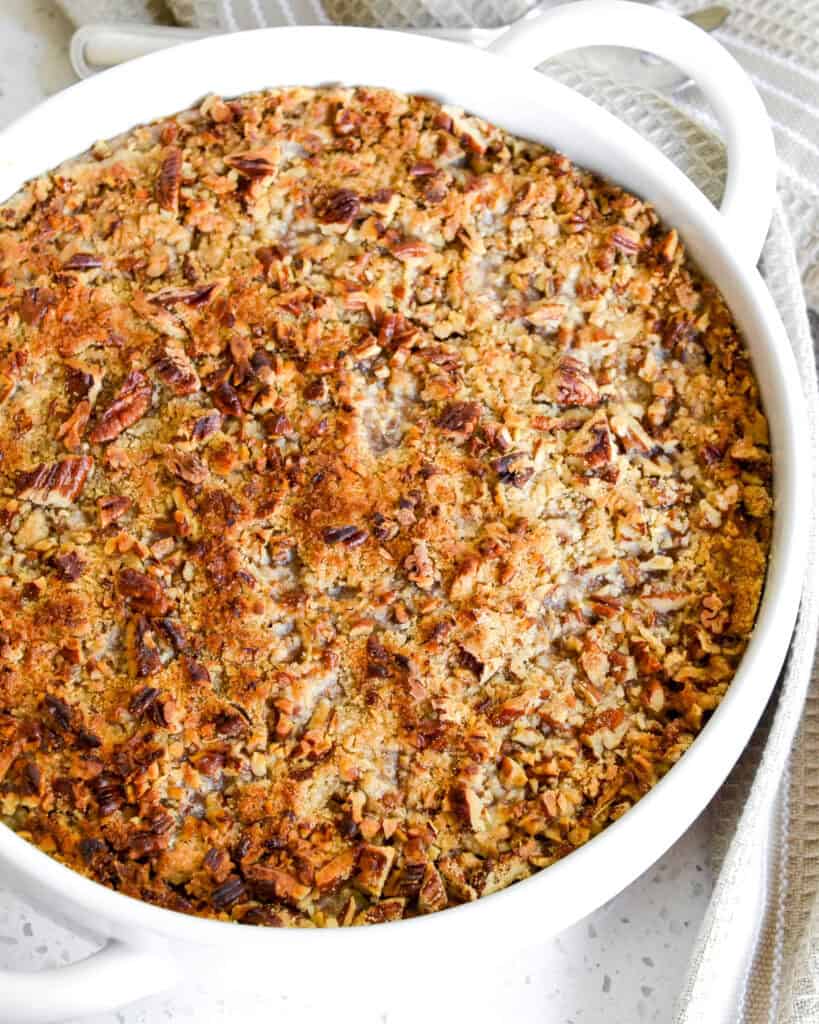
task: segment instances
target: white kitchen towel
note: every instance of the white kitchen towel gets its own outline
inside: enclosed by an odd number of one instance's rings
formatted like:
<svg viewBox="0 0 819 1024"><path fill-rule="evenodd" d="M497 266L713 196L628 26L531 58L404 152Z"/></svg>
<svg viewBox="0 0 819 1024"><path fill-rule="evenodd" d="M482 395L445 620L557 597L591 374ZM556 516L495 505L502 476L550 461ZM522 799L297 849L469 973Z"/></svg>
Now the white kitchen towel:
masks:
<svg viewBox="0 0 819 1024"><path fill-rule="evenodd" d="M786 667L761 726L714 804L713 857L718 874L714 893L700 932L675 1017L676 1024L819 1024L819 771L819 678L815 662L819 609L819 572L815 526L809 550L804 596ZM805 469L816 485L819 411L815 360L804 300L819 308L819 0L726 0L732 13L717 34L752 75L773 119L780 161L779 200L762 259L764 276L782 316L802 374L810 414L804 428L812 440L813 460ZM167 0L179 23L230 30L278 24L340 22L391 25L497 25L513 20L531 6L528 0L303 0ZM608 108L655 143L716 202L720 195L724 174L724 154L697 91L692 86L668 98L591 70L582 57L551 62L544 70ZM77 23L100 19L100 5L137 19L147 0L57 0ZM695 0L671 0L663 5L686 13L702 5Z"/></svg>

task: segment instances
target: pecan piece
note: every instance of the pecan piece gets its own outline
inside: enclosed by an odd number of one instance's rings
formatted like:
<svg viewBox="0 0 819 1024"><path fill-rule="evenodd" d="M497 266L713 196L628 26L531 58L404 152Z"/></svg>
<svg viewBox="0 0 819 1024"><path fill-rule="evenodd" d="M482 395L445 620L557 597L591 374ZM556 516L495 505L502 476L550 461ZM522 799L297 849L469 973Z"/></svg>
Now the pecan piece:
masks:
<svg viewBox="0 0 819 1024"><path fill-rule="evenodd" d="M355 866L355 854L353 848L347 848L320 868L315 875L315 883L320 890L327 891L337 888L351 876Z"/></svg>
<svg viewBox="0 0 819 1024"><path fill-rule="evenodd" d="M143 416L151 406L152 392L151 384L141 371L135 370L129 373L119 390L113 402L101 415L89 436L90 440L95 443L103 443L114 439Z"/></svg>
<svg viewBox="0 0 819 1024"><path fill-rule="evenodd" d="M360 204L358 196L353 190L342 188L331 193L318 206L319 219L326 224L341 224L350 223L359 214Z"/></svg>
<svg viewBox="0 0 819 1024"><path fill-rule="evenodd" d="M105 817L113 813L125 803L125 796L120 779L114 775L107 773L101 773L91 785L99 805L99 816Z"/></svg>
<svg viewBox="0 0 819 1024"><path fill-rule="evenodd" d="M336 111L333 120L333 127L335 134L342 137L357 133L360 128L362 119L359 113L346 107L340 106Z"/></svg>
<svg viewBox="0 0 819 1024"><path fill-rule="evenodd" d="M267 156L260 153L246 152L225 157L225 163L236 170L245 177L252 179L260 179L274 174L276 169Z"/></svg>
<svg viewBox="0 0 819 1024"><path fill-rule="evenodd" d="M160 693L159 689L146 686L137 691L132 698L129 704L128 709L131 715L135 717L140 717L148 712L158 697Z"/></svg>
<svg viewBox="0 0 819 1024"><path fill-rule="evenodd" d="M152 617L162 616L169 610L170 604L160 583L155 578L131 568L123 568L118 575L118 590L123 597L128 598L135 609Z"/></svg>
<svg viewBox="0 0 819 1024"><path fill-rule="evenodd" d="M350 525L350 526L331 527L324 530L322 535L325 543L330 544L342 543L348 547L357 547L364 543L368 537L367 531L361 528Z"/></svg>
<svg viewBox="0 0 819 1024"><path fill-rule="evenodd" d="M84 272L88 270L100 268L102 265L102 260L94 254L78 252L72 255L63 265L63 270Z"/></svg>
<svg viewBox="0 0 819 1024"><path fill-rule="evenodd" d="M165 151L161 164L156 186L157 200L161 209L175 213L178 209L179 191L181 178L182 158L182 151L174 146Z"/></svg>
<svg viewBox="0 0 819 1024"><path fill-rule="evenodd" d="M408 578L421 589L428 590L432 588L436 581L435 567L425 541L421 540L416 542L413 547L413 552L404 560L404 567L407 571Z"/></svg>
<svg viewBox="0 0 819 1024"><path fill-rule="evenodd" d="M19 313L24 323L37 328L43 323L43 319L51 306L56 305L57 296L46 288L27 288L20 301L19 308Z"/></svg>
<svg viewBox="0 0 819 1024"><path fill-rule="evenodd" d="M427 243L418 239L403 239L392 246L391 251L394 256L402 261L417 260L426 260L433 254L433 248Z"/></svg>
<svg viewBox="0 0 819 1024"><path fill-rule="evenodd" d="M56 295L47 288L33 287L24 291L21 299L20 314L24 322L31 326L39 327L43 320L49 308L56 304L57 300Z"/></svg>
<svg viewBox="0 0 819 1024"><path fill-rule="evenodd" d="M71 582L76 581L82 574L85 568L86 563L79 557L76 551L72 551L66 553L54 555L51 559L51 563L54 567L59 577L64 581Z"/></svg>
<svg viewBox="0 0 819 1024"><path fill-rule="evenodd" d="M81 493L93 466L93 459L87 456L70 456L52 463L42 463L30 471L19 475L17 485L17 497L40 505L67 508Z"/></svg>
<svg viewBox="0 0 819 1024"><path fill-rule="evenodd" d="M582 457L590 468L595 469L608 464L612 461L614 454L614 445L607 417L603 411L591 416L574 436L568 446L569 453Z"/></svg>
<svg viewBox="0 0 819 1024"><path fill-rule="evenodd" d="M185 352L180 350L169 350L153 364L153 368L160 380L177 396L186 396L197 392L200 388L200 381L194 365Z"/></svg>
<svg viewBox="0 0 819 1024"><path fill-rule="evenodd" d="M216 281L208 284L186 289L167 289L148 295L149 302L167 307L175 305L179 303L196 308L208 302L217 286Z"/></svg>
<svg viewBox="0 0 819 1024"><path fill-rule="evenodd" d="M310 892L310 887L303 884L296 878L285 870L257 863L249 866L245 871L245 875L250 884L262 899L279 899L293 906L297 906Z"/></svg>
<svg viewBox="0 0 819 1024"><path fill-rule="evenodd" d="M91 404L87 399L83 399L77 405L72 413L58 428L57 437L63 440L66 447L69 451L75 451L79 449L84 431L90 418Z"/></svg>
<svg viewBox="0 0 819 1024"><path fill-rule="evenodd" d="M427 864L423 880L418 895L418 908L421 913L428 913L440 910L447 906L448 900L443 880L436 867L432 864Z"/></svg>
<svg viewBox="0 0 819 1024"><path fill-rule="evenodd" d="M167 466L171 473L183 480L194 485L201 485L209 476L208 466L194 453L173 452L167 459Z"/></svg>
<svg viewBox="0 0 819 1024"><path fill-rule="evenodd" d="M356 916L354 920L354 925L371 924L379 924L402 919L406 904L406 899L402 897L392 897L380 901L368 907Z"/></svg>
<svg viewBox="0 0 819 1024"><path fill-rule="evenodd" d="M239 711L225 711L216 716L214 723L217 734L223 737L231 739L240 737L247 734L248 730L248 723Z"/></svg>
<svg viewBox="0 0 819 1024"><path fill-rule="evenodd" d="M510 453L492 461L492 467L498 474L498 478L501 483L521 488L531 479L535 472L534 467L526 465L524 453Z"/></svg>
<svg viewBox="0 0 819 1024"><path fill-rule="evenodd" d="M238 393L227 381L222 381L213 392L213 401L217 408L225 415L229 416L242 417L244 411Z"/></svg>
<svg viewBox="0 0 819 1024"><path fill-rule="evenodd" d="M353 881L355 886L367 895L375 899L380 897L397 852L391 847L363 844L360 850L358 861L358 869Z"/></svg>
<svg viewBox="0 0 819 1024"><path fill-rule="evenodd" d="M204 440L220 429L222 424L222 414L215 410L195 420L191 428L191 438L194 440Z"/></svg>
<svg viewBox="0 0 819 1024"><path fill-rule="evenodd" d="M600 398L598 387L588 367L581 359L567 354L561 358L545 389L547 398L560 406L581 406L592 407L599 404Z"/></svg>
<svg viewBox="0 0 819 1024"><path fill-rule="evenodd" d="M458 782L451 787L449 793L449 802L451 811L472 831L477 831L480 827L483 805L474 790L463 782Z"/></svg>
<svg viewBox="0 0 819 1024"><path fill-rule="evenodd" d="M246 888L244 883L237 877L231 877L211 893L211 903L218 910L223 910L235 903L246 895Z"/></svg>
<svg viewBox="0 0 819 1024"><path fill-rule="evenodd" d="M139 614L131 617L126 626L125 633L125 648L130 674L141 679L161 671L162 663L152 637L149 622L145 615Z"/></svg>
<svg viewBox="0 0 819 1024"><path fill-rule="evenodd" d="M105 497L99 498L97 502L101 525L104 529L113 522L119 519L129 511L132 505L131 500L124 496L110 495Z"/></svg>
<svg viewBox="0 0 819 1024"><path fill-rule="evenodd" d="M626 253L637 253L641 251L642 247L642 242L640 234L634 229L624 225L618 225L612 229L609 237L612 244L617 248Z"/></svg>
<svg viewBox="0 0 819 1024"><path fill-rule="evenodd" d="M473 433L480 419L482 411L480 404L476 402L459 401L451 403L444 409L437 422L437 426L446 432L462 434L467 437Z"/></svg>

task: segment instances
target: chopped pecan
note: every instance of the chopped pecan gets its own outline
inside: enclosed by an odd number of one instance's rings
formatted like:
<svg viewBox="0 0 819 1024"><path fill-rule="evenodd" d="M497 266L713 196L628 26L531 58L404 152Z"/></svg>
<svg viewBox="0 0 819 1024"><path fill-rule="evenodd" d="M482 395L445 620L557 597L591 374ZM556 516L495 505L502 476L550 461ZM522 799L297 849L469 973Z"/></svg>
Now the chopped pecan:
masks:
<svg viewBox="0 0 819 1024"><path fill-rule="evenodd" d="M609 670L609 659L599 645L588 640L580 657L581 664L589 679L595 686L602 687L607 677Z"/></svg>
<svg viewBox="0 0 819 1024"><path fill-rule="evenodd" d="M231 155L225 158L225 163L246 177L252 179L260 179L275 174L276 167L266 154L250 151Z"/></svg>
<svg viewBox="0 0 819 1024"><path fill-rule="evenodd" d="M170 147L164 152L156 184L157 200L161 209L172 212L176 212L178 208L182 161L182 151L176 147Z"/></svg>
<svg viewBox="0 0 819 1024"><path fill-rule="evenodd" d="M172 288L156 292L148 296L150 302L167 307L179 304L187 305L195 308L205 304L209 301L217 287L217 282L210 283L190 288Z"/></svg>
<svg viewBox="0 0 819 1024"><path fill-rule="evenodd" d="M351 525L347 526L331 527L324 530L322 535L325 543L330 544L342 543L347 547L357 547L366 542L369 533L364 529Z"/></svg>
<svg viewBox="0 0 819 1024"><path fill-rule="evenodd" d="M559 361L553 373L546 383L545 392L550 400L561 406L581 406L592 407L598 405L600 401L599 389L587 365L579 358L566 354Z"/></svg>
<svg viewBox="0 0 819 1024"><path fill-rule="evenodd" d="M311 891L310 886L304 884L291 874L283 869L258 863L248 866L245 870L245 876L252 887L262 899L278 899L292 906L297 906Z"/></svg>
<svg viewBox="0 0 819 1024"><path fill-rule="evenodd" d="M531 479L535 472L534 467L525 464L525 456L521 453L510 453L492 461L492 466L498 474L499 482L521 488Z"/></svg>
<svg viewBox="0 0 819 1024"><path fill-rule="evenodd" d="M612 229L609 237L612 244L617 248L624 252L631 253L637 253L641 251L642 247L642 240L639 232L625 225L618 225Z"/></svg>
<svg viewBox="0 0 819 1024"><path fill-rule="evenodd" d="M213 411L195 420L191 428L191 438L194 440L204 440L220 429L222 424L222 415L218 410Z"/></svg>
<svg viewBox="0 0 819 1024"><path fill-rule="evenodd" d="M352 222L358 215L360 208L359 195L350 189L343 188L330 193L318 206L319 219L326 224L343 224Z"/></svg>
<svg viewBox="0 0 819 1024"><path fill-rule="evenodd" d="M51 290L39 287L34 287L25 290L22 295L20 311L21 319L30 326L39 327L49 309L57 303L57 297Z"/></svg>
<svg viewBox="0 0 819 1024"><path fill-rule="evenodd" d="M246 888L244 882L237 877L231 877L226 881L215 889L211 895L211 903L218 910L223 910L240 900L246 895Z"/></svg>
<svg viewBox="0 0 819 1024"><path fill-rule="evenodd" d="M437 422L439 428L447 432L462 434L468 437L473 433L481 417L482 409L480 403L461 401L450 403L442 412Z"/></svg>
<svg viewBox="0 0 819 1024"><path fill-rule="evenodd" d="M419 239L406 238L399 241L390 247L392 254L402 261L419 260L428 260L433 253L433 249L431 245Z"/></svg>
<svg viewBox="0 0 819 1024"><path fill-rule="evenodd" d="M462 562L456 571L451 584L449 595L451 601L459 602L467 599L471 596L477 582L478 573L480 569L480 560L477 556L471 555Z"/></svg>
<svg viewBox="0 0 819 1024"><path fill-rule="evenodd" d="M435 865L428 863L425 868L424 876L418 894L418 908L421 913L430 913L446 908L448 900L443 880Z"/></svg>
<svg viewBox="0 0 819 1024"><path fill-rule="evenodd" d="M124 496L116 495L111 495L99 498L97 502L101 526L104 528L119 519L129 511L132 505L132 500Z"/></svg>
<svg viewBox="0 0 819 1024"><path fill-rule="evenodd" d="M80 494L93 467L93 459L87 456L70 456L51 463L42 463L30 471L22 473L18 478L17 487L17 497L39 505L68 508Z"/></svg>
<svg viewBox="0 0 819 1024"><path fill-rule="evenodd" d="M91 431L89 438L93 443L102 443L112 440L144 416L150 407L152 399L152 385L141 371L133 370L126 378L110 406L104 411Z"/></svg>
<svg viewBox="0 0 819 1024"><path fill-rule="evenodd" d="M377 924L400 920L404 915L406 900L402 897L392 897L380 901L368 907L356 916L354 923L358 925L363 924Z"/></svg>
<svg viewBox="0 0 819 1024"><path fill-rule="evenodd" d="M213 400L218 410L225 415L241 418L244 412L238 393L227 381L223 381L216 388L213 393Z"/></svg>
<svg viewBox="0 0 819 1024"><path fill-rule="evenodd" d="M98 256L88 253L79 252L72 255L63 265L63 269L67 271L85 271L102 267L102 261Z"/></svg>
<svg viewBox="0 0 819 1024"><path fill-rule="evenodd" d="M130 600L132 607L152 617L162 616L169 610L170 604L159 581L148 575L130 568L122 568L118 575L118 587L120 594Z"/></svg>
<svg viewBox="0 0 819 1024"><path fill-rule="evenodd" d="M360 128L362 120L361 115L354 110L341 105L336 111L333 120L333 129L336 135L343 137L357 133Z"/></svg>
<svg viewBox="0 0 819 1024"><path fill-rule="evenodd" d="M44 704L52 719L61 729L66 731L72 729L73 719L72 709L62 700L51 694L46 694L43 699Z"/></svg>
<svg viewBox="0 0 819 1024"><path fill-rule="evenodd" d="M146 686L137 691L130 701L128 709L131 714L136 717L140 717L147 712L155 702L160 693L159 689Z"/></svg>
<svg viewBox="0 0 819 1024"><path fill-rule="evenodd" d="M247 734L249 726L247 721L239 711L225 711L216 716L214 723L217 734L227 738L237 738Z"/></svg>
<svg viewBox="0 0 819 1024"><path fill-rule="evenodd" d="M452 811L471 831L476 831L480 828L483 806L480 799L473 789L463 782L457 782L449 789L449 803Z"/></svg>
<svg viewBox="0 0 819 1024"><path fill-rule="evenodd" d="M611 427L627 452L636 451L645 454L651 453L655 446L653 440L637 419L626 410L619 408L614 411L610 419Z"/></svg>
<svg viewBox="0 0 819 1024"><path fill-rule="evenodd" d="M353 872L356 862L355 851L351 848L347 848L329 861L316 871L315 882L317 888L324 891L333 890L349 879Z"/></svg>
<svg viewBox="0 0 819 1024"><path fill-rule="evenodd" d="M430 555L425 541L418 541L414 544L412 554L405 559L404 566L407 571L408 578L424 591L432 588L436 581L435 567Z"/></svg>
<svg viewBox="0 0 819 1024"><path fill-rule="evenodd" d="M207 466L200 457L193 453L173 452L167 456L167 465L171 473L183 480L194 485L201 485L207 479L210 474Z"/></svg>
<svg viewBox="0 0 819 1024"><path fill-rule="evenodd" d="M562 320L566 312L566 308L562 303L542 301L532 305L523 314L524 319L537 327L547 327L556 328Z"/></svg>
<svg viewBox="0 0 819 1024"><path fill-rule="evenodd" d="M659 252L663 259L668 263L672 263L678 250L679 240L676 229L672 229L662 239L659 246Z"/></svg>
<svg viewBox="0 0 819 1024"><path fill-rule="evenodd" d="M69 451L77 451L80 447L83 433L89 421L91 410L91 404L87 399L83 399L77 405L72 413L58 428L57 437L63 440L66 447Z"/></svg>
<svg viewBox="0 0 819 1024"><path fill-rule="evenodd" d="M154 363L153 368L160 380L177 396L186 396L197 392L200 388L200 380L192 362L183 350L174 349L169 350Z"/></svg>
<svg viewBox="0 0 819 1024"><path fill-rule="evenodd" d="M568 444L567 449L571 454L582 457L591 469L596 469L608 464L612 461L614 454L614 444L606 412L600 411L589 418Z"/></svg>
<svg viewBox="0 0 819 1024"><path fill-rule="evenodd" d="M121 781L118 777L110 773L103 772L91 784L99 806L99 813L101 817L106 817L118 810L125 803L125 796Z"/></svg>
<svg viewBox="0 0 819 1024"><path fill-rule="evenodd" d="M51 558L51 562L60 578L68 582L76 581L82 574L85 568L86 563L79 556L75 550L60 554L56 554Z"/></svg>
<svg viewBox="0 0 819 1024"><path fill-rule="evenodd" d="M361 844L358 860L358 868L354 878L355 886L370 897L376 899L380 897L396 855L395 851L392 847Z"/></svg>
<svg viewBox="0 0 819 1024"><path fill-rule="evenodd" d="M160 671L163 666L152 636L148 620L142 613L130 617L125 630L125 646L129 670L130 674L138 678L143 678L154 674Z"/></svg>

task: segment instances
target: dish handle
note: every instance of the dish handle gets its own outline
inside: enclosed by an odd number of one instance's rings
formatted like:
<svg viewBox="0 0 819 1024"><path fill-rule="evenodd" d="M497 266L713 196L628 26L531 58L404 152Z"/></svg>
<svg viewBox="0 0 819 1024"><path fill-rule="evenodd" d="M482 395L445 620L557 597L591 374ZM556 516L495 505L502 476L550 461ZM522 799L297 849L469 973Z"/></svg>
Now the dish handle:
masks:
<svg viewBox="0 0 819 1024"><path fill-rule="evenodd" d="M488 47L491 52L533 67L564 52L592 46L619 46L647 51L676 65L700 87L721 126L727 152L727 177L720 209L742 257L757 262L769 228L775 199L777 163L774 139L767 111L750 78L735 59L717 41L685 19L661 9L623 0L581 0L549 10L538 16L515 24Z"/></svg>
<svg viewBox="0 0 819 1024"><path fill-rule="evenodd" d="M170 988L179 981L172 958L111 940L98 952L81 961L67 966L34 971L0 970L0 1021L16 1024L47 1024L104 1012Z"/></svg>

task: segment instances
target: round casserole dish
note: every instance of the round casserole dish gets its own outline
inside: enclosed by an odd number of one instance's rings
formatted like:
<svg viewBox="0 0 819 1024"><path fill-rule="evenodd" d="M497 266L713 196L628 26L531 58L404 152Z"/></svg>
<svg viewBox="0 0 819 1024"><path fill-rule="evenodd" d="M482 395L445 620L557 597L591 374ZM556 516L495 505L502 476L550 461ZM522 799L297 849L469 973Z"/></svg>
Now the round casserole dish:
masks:
<svg viewBox="0 0 819 1024"><path fill-rule="evenodd" d="M101 951L82 963L37 974L0 973L0 1018L17 1022L58 1020L106 1010L172 985L183 966L212 974L226 967L252 984L315 985L317 966L326 985L359 973L401 986L417 957L436 950L448 964L485 962L494 945L524 945L561 930L612 897L660 856L700 813L733 766L768 700L786 651L798 607L810 504L806 475L800 469L806 459L801 388L785 330L755 265L770 219L775 193L775 153L764 107L741 69L712 39L673 16L633 4L591 0L556 9L505 34L489 53L419 36L370 29L324 28L273 29L211 38L124 65L58 95L3 133L0 145L0 198L10 197L23 182L99 140L184 108L211 91L230 96L279 85L362 84L427 95L465 108L517 135L541 142L649 200L666 222L677 227L702 272L720 288L748 344L770 426L775 472L775 526L765 591L750 645L722 704L682 761L631 811L592 841L546 871L490 897L434 915L370 928L334 930L264 929L194 918L132 900L70 871L10 831L0 828L0 869L20 894L76 929L107 943ZM729 152L729 175L722 212L716 211L684 175L640 137L594 104L530 68L558 52L599 44L638 46L675 62L704 88L722 124Z"/></svg>

